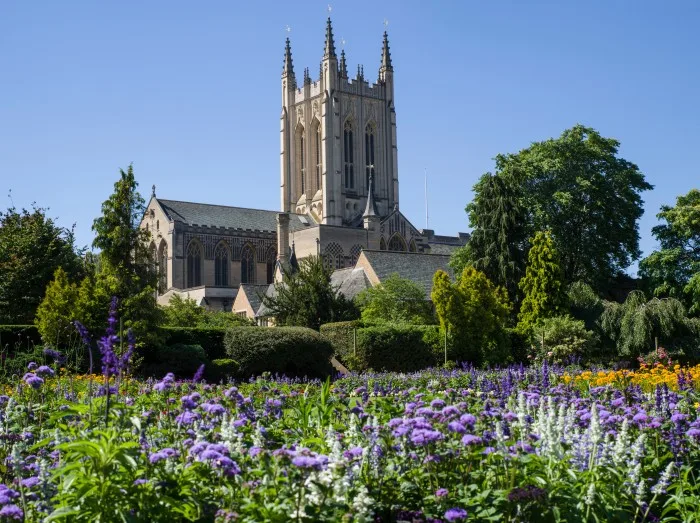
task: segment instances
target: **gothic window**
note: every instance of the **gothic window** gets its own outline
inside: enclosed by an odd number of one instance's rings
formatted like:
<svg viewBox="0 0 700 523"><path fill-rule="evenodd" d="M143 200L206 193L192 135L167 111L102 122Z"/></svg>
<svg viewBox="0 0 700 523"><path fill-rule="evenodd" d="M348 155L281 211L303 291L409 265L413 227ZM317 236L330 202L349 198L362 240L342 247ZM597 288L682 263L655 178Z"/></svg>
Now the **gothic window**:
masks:
<svg viewBox="0 0 700 523"><path fill-rule="evenodd" d="M366 125L365 134L365 158L366 180L366 186L368 189L370 174L374 177L375 167L375 129L372 123Z"/></svg>
<svg viewBox="0 0 700 523"><path fill-rule="evenodd" d="M322 151L321 128L320 123L316 119L312 127L314 138L314 150L315 172L315 181L316 185L315 190L321 189L322 156Z"/></svg>
<svg viewBox="0 0 700 523"><path fill-rule="evenodd" d="M166 242L163 239L160 244L158 260L159 278L159 283L160 293L164 293L167 289L167 275L168 267L167 263L168 257L168 247Z"/></svg>
<svg viewBox="0 0 700 523"><path fill-rule="evenodd" d="M356 244L351 248L350 253L350 261L352 266L355 266L356 263L362 250L362 245Z"/></svg>
<svg viewBox="0 0 700 523"><path fill-rule="evenodd" d="M344 157L344 184L345 188L352 189L354 188L354 169L353 156L354 152L353 133L352 124L350 120L345 122L344 131L344 147L343 151Z"/></svg>
<svg viewBox="0 0 700 523"><path fill-rule="evenodd" d="M403 238L397 233L391 237L388 246L388 251L399 251L403 252L407 251L405 242Z"/></svg>
<svg viewBox="0 0 700 523"><path fill-rule="evenodd" d="M229 285L229 249L227 243L222 242L217 245L215 252L215 286L220 286L225 287Z"/></svg>
<svg viewBox="0 0 700 523"><path fill-rule="evenodd" d="M324 257L324 262L327 268L332 269L340 269L344 267L344 255L342 247L338 244L333 242L326 247Z"/></svg>
<svg viewBox="0 0 700 523"><path fill-rule="evenodd" d="M149 262L150 270L153 275L157 274L157 252L156 247L154 242L151 242L149 249Z"/></svg>
<svg viewBox="0 0 700 523"><path fill-rule="evenodd" d="M306 193L306 162L305 145L304 126L298 125L296 132L296 142L298 165L298 176L300 192L300 196Z"/></svg>
<svg viewBox="0 0 700 523"><path fill-rule="evenodd" d="M241 283L255 283L255 253L253 248L250 244L246 244L241 251Z"/></svg>
<svg viewBox="0 0 700 523"><path fill-rule="evenodd" d="M266 257L266 280L267 284L272 284L274 277L274 273L276 262L277 253L275 247L270 247L267 252Z"/></svg>
<svg viewBox="0 0 700 523"><path fill-rule="evenodd" d="M189 288L201 286L201 272L202 248L200 243L196 240L191 240L188 246L187 253L187 287Z"/></svg>
<svg viewBox="0 0 700 523"><path fill-rule="evenodd" d="M381 238L380 239L380 250L387 250L386 243L383 237Z"/></svg>
<svg viewBox="0 0 700 523"><path fill-rule="evenodd" d="M409 244L409 252L417 252L417 247L415 241L416 240L411 240Z"/></svg>

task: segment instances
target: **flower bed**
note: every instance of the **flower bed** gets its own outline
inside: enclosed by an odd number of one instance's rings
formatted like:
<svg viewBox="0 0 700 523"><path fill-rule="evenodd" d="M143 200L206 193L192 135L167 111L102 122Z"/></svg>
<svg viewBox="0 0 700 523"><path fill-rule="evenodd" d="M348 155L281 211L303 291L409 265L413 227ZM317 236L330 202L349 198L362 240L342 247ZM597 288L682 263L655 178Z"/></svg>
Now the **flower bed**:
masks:
<svg viewBox="0 0 700 523"><path fill-rule="evenodd" d="M264 378L244 383L220 385L175 381L170 375L159 381L109 380L63 375L52 376L54 369L37 365L23 380L9 385L6 396L0 396L0 452L1 456L0 520L137 521L651 521L664 516L690 521L700 513L700 496L696 476L700 459L700 422L698 418L698 373L692 369L664 369L664 376L676 375L675 385L665 380L647 392L635 378L598 385L595 373L574 375L547 368L513 368L500 371L430 370L412 374L353 375L330 383ZM647 369L633 375L657 375L661 370Z"/></svg>

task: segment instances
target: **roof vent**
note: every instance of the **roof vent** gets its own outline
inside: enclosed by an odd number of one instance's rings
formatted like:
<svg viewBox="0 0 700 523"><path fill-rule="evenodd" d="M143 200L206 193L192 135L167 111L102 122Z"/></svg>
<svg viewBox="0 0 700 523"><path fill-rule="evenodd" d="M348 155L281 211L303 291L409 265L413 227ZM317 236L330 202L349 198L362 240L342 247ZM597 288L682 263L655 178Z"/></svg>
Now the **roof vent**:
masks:
<svg viewBox="0 0 700 523"><path fill-rule="evenodd" d="M300 215L299 214L299 219L302 223L303 224L307 226L309 225L309 222L306 216Z"/></svg>

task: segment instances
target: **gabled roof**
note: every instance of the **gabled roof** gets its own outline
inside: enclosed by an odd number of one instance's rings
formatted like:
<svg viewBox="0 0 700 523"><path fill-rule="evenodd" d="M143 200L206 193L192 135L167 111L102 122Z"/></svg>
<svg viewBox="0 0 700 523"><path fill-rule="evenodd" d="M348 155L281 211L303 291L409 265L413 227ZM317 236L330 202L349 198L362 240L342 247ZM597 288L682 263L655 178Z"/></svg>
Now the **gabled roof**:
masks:
<svg viewBox="0 0 700 523"><path fill-rule="evenodd" d="M261 301L261 303L258 309L255 314L255 318L270 316L272 311ZM268 297L276 297L277 293L276 284L272 282L267 288L264 295ZM279 284L282 285L282 283Z"/></svg>
<svg viewBox="0 0 700 523"><path fill-rule="evenodd" d="M255 230L269 232L277 232L277 211L264 210L218 205L178 201L156 198L159 204L170 220L191 225L248 230ZM310 216L290 213L289 231L296 231L316 226Z"/></svg>
<svg viewBox="0 0 700 523"><path fill-rule="evenodd" d="M430 299L434 274L439 270L443 270L453 277L453 272L449 265L450 255L429 254L409 252L400 252L376 250L363 250L361 256L364 255L379 280L383 281L392 274L396 273L402 278L409 279L422 286L428 299Z"/></svg>
<svg viewBox="0 0 700 523"><path fill-rule="evenodd" d="M363 268L350 267L350 268L335 270L331 276L331 283L334 288L347 299L352 300L362 291L370 287L371 284Z"/></svg>
<svg viewBox="0 0 700 523"><path fill-rule="evenodd" d="M258 311L262 302L262 296L266 293L268 286L267 284L241 284L239 291L244 293L254 313Z"/></svg>

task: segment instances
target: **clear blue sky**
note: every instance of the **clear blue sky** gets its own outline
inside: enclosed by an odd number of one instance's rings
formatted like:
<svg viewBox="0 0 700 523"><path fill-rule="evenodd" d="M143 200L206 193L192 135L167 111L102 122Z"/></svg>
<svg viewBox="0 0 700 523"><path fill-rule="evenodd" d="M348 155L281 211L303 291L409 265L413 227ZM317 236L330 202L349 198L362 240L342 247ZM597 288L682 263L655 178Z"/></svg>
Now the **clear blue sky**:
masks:
<svg viewBox="0 0 700 523"><path fill-rule="evenodd" d="M160 197L270 209L279 208L279 141L280 79L286 25L290 25L294 63L298 76L307 65L315 79L322 53L327 2L141 1L0 1L0 208L9 207L8 189L19 208L35 201L66 227L75 221L80 245L92 242L91 227L121 168L133 162L141 192L147 199L154 183ZM693 1L483 2L358 1L333 3L332 16L338 49L343 38L351 72L362 62L367 77L374 79L379 63L383 22L386 17L395 72L401 208L419 229L424 227L423 171L429 172L430 228L447 235L468 229L464 209L478 176L494 167L492 159L499 152L515 152L532 142L554 136L579 122L621 141L621 155L639 166L655 189L644 194L646 212L640 224L642 250L648 253L655 247L650 232L660 205L700 184L697 153L700 142L700 30L700 2Z"/></svg>

